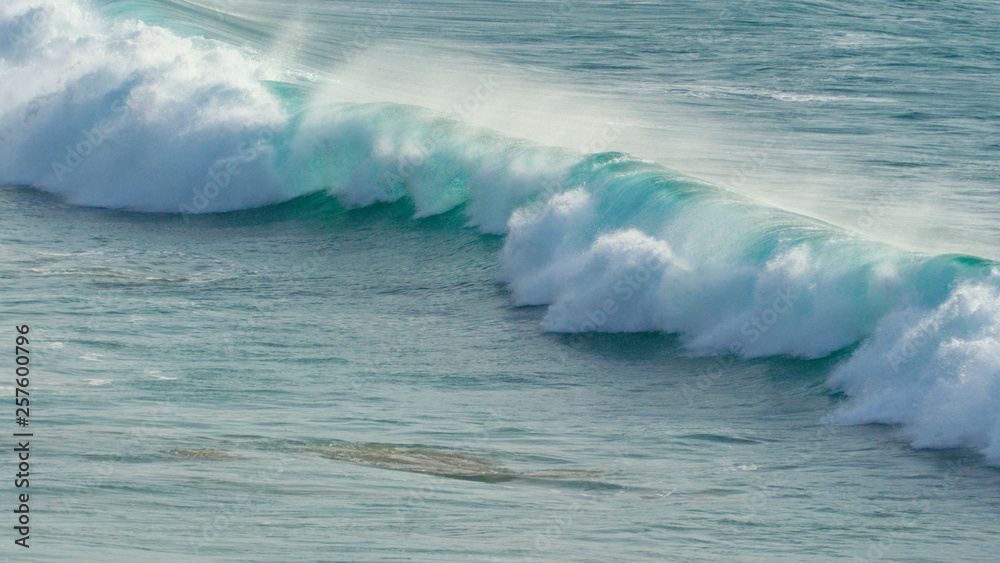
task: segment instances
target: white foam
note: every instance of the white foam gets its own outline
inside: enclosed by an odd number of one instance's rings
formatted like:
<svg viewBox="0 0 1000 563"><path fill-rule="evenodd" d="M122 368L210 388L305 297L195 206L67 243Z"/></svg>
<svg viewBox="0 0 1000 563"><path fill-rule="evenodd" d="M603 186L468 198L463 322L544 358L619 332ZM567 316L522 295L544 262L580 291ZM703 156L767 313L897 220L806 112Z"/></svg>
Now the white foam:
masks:
<svg viewBox="0 0 1000 563"><path fill-rule="evenodd" d="M829 384L851 396L850 400L829 417L831 422L900 424L914 446L932 448L969 447L981 452L991 463L1000 464L1000 315L1000 272L994 271L989 279L959 284L943 303L934 306L912 303L899 307L880 321L873 337L835 372Z"/></svg>
<svg viewBox="0 0 1000 563"><path fill-rule="evenodd" d="M265 142L284 127L286 118L277 100L259 82L260 65L234 48L207 41L180 38L163 29L132 21L106 23L73 3L32 0L15 0L0 7L0 26L9 40L2 46L0 91L0 178L4 183L30 185L50 191L78 204L155 211L218 211L249 207L286 199L291 195L274 178L270 166L272 148Z"/></svg>

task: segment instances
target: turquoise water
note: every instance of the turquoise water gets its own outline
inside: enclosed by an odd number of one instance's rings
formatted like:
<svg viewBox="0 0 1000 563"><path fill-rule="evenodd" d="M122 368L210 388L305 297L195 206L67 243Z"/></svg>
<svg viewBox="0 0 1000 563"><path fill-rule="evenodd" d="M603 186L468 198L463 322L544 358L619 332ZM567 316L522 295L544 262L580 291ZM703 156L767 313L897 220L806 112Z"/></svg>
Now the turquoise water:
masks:
<svg viewBox="0 0 1000 563"><path fill-rule="evenodd" d="M996 8L989 4L523 2L301 3L104 2L88 5L27 0L0 6L0 143L2 299L8 325L30 323L32 339L32 549L4 544L8 560L227 561L994 560L1000 507L1000 291L996 211Z"/></svg>

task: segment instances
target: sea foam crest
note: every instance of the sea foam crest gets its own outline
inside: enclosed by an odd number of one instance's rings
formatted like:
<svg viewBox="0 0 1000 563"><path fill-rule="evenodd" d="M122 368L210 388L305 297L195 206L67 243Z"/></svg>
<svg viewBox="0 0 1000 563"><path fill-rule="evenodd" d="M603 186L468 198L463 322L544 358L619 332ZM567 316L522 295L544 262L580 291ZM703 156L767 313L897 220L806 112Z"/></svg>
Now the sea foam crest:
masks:
<svg viewBox="0 0 1000 563"><path fill-rule="evenodd" d="M0 98L3 102L0 117L0 178L4 183L33 185L82 205L171 212L221 211L255 206L287 199L290 195L274 177L268 140L282 130L287 119L278 101L260 84L261 65L235 49L208 41L181 38L161 28L132 21L108 23L70 2L13 1L0 6L0 25L7 39L0 48Z"/></svg>

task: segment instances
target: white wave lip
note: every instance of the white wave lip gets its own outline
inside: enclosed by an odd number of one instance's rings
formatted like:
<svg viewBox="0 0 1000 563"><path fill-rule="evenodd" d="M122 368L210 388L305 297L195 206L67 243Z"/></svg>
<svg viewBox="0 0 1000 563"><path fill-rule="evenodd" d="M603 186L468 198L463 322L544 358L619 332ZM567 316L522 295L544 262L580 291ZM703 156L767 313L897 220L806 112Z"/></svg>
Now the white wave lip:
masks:
<svg viewBox="0 0 1000 563"><path fill-rule="evenodd" d="M286 116L276 99L259 82L260 65L232 47L208 41L180 38L163 29L133 21L105 22L71 2L14 1L0 6L0 26L6 39L0 46L0 182L38 187L81 205L167 212L206 212L239 209L280 201L289 197L273 175L271 138L285 126Z"/></svg>
<svg viewBox="0 0 1000 563"><path fill-rule="evenodd" d="M831 378L830 384L852 398L828 418L831 422L901 424L914 447L929 448L969 447L981 452L990 463L1000 465L1000 316L1000 271L994 270L986 280L959 283L945 301L933 307L914 304L899 307L881 320L875 333Z"/></svg>

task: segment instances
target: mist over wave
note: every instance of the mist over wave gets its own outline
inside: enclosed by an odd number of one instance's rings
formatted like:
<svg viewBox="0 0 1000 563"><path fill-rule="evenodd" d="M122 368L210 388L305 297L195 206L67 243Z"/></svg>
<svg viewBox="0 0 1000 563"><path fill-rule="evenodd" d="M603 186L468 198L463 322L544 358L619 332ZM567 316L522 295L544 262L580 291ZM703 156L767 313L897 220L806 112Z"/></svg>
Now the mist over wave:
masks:
<svg viewBox="0 0 1000 563"><path fill-rule="evenodd" d="M665 332L678 334L691 353L818 358L857 345L830 377L830 385L850 398L827 418L832 422L901 424L915 447L970 447L1000 465L1000 274L995 263L963 255L926 256L851 237L832 225L759 204L657 164L620 153L581 154L571 149L542 146L465 123L460 106L451 115L407 105L326 100L320 87L283 81L268 60L225 44L200 38L182 38L165 29L130 20L105 21L78 3L27 0L7 2L0 10L0 103L0 184L34 186L80 205L171 213L217 212L261 206L324 190L351 208L406 199L422 217L458 210L483 233L506 234L501 275L517 305L548 305L542 328L559 332ZM472 87L465 102L473 105L490 91L488 80Z"/></svg>

